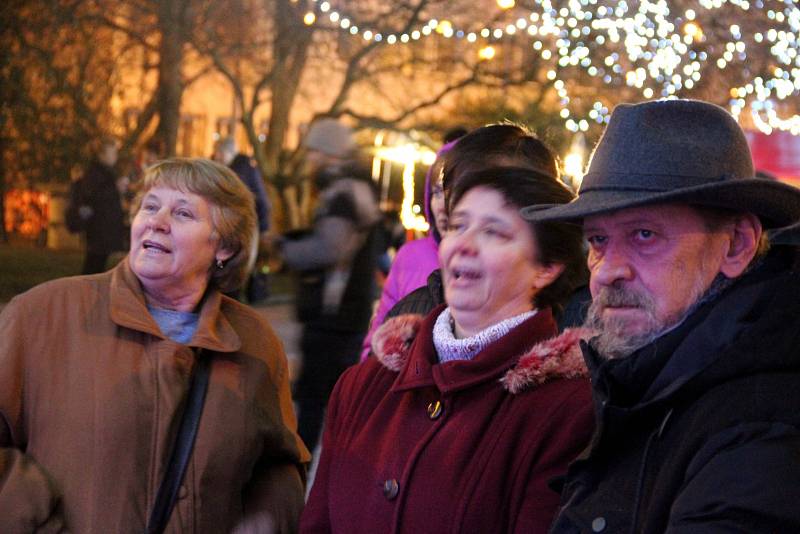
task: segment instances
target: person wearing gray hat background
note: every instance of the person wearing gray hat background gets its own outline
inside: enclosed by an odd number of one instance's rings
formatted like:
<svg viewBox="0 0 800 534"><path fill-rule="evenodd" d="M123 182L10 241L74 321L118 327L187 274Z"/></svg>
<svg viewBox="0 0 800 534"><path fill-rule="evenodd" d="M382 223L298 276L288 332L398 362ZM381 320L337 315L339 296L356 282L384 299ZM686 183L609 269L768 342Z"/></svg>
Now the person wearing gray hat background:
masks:
<svg viewBox="0 0 800 534"><path fill-rule="evenodd" d="M297 318L302 324L300 345L303 356L302 367L293 392L298 408L298 432L312 454L317 444L328 399L339 375L349 366L357 362L363 338L367 331L377 290L374 275L377 263L374 242L376 228L381 216L368 173L358 164L357 149L352 130L346 124L331 118L324 118L313 123L304 140L305 158L319 195L312 228L306 232L290 235L278 242L277 249L287 266L298 273L296 302Z"/></svg>
<svg viewBox="0 0 800 534"><path fill-rule="evenodd" d="M581 347L592 378L597 428L590 447L572 464L563 483L561 507L551 532L800 532L800 400L800 255L795 244L770 245L765 231L800 221L800 189L755 177L749 149L741 128L726 110L701 101L670 100L617 106L594 153L578 196L572 203L559 206L529 206L522 215L532 221L573 221L582 224L589 247L590 286L593 298L586 323L596 334Z"/></svg>

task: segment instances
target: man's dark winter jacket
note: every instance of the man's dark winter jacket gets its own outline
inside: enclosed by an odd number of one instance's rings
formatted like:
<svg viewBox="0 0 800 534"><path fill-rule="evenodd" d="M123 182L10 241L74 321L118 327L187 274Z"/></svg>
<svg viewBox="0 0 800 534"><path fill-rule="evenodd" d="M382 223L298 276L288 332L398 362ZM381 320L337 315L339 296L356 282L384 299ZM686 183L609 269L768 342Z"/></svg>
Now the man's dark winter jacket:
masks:
<svg viewBox="0 0 800 534"><path fill-rule="evenodd" d="M637 533L800 532L800 294L800 273L792 256L798 251L788 247L776 247L761 265L690 315L683 324L628 358L605 361L584 344L584 355L592 376L597 424L591 447L570 467L563 490L562 509L551 530L556 533L581 532Z"/></svg>

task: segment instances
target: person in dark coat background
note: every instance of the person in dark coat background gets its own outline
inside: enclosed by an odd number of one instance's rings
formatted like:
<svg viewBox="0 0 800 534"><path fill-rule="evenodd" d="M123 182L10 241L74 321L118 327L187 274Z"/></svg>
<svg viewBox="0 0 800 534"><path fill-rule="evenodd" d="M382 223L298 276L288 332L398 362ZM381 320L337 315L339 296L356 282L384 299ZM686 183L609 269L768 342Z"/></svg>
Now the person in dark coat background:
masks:
<svg viewBox="0 0 800 534"><path fill-rule="evenodd" d="M118 177L114 169L118 158L118 147L115 139L109 138L102 140L96 157L90 164L84 175L72 185L70 204L77 210L76 216L80 220L78 228L86 233L86 252L81 274L92 274L105 271L108 258L113 252L124 250L127 231L125 224L125 215L122 207L121 192L118 186Z"/></svg>
<svg viewBox="0 0 800 534"><path fill-rule="evenodd" d="M326 117L313 123L304 139L305 157L319 194L319 198L312 228L302 233L283 236L275 244L276 250L290 269L296 272L299 283L296 298L297 319L302 323L300 345L303 356L302 368L293 389L294 399L299 409L298 432L312 453L317 444L329 396L338 378L345 369L358 361L361 342L367 330L376 292L375 272L377 264L374 242L377 226L381 216L368 172L364 173L358 164L358 150L352 130L345 123Z"/></svg>
<svg viewBox="0 0 800 534"><path fill-rule="evenodd" d="M253 165L249 156L238 151L237 143L231 136L218 141L215 147L214 160L227 166L235 172L253 194L255 201L259 234L263 237L270 227L270 205L263 180L257 168Z"/></svg>
<svg viewBox="0 0 800 534"><path fill-rule="evenodd" d="M248 154L240 153L235 138L227 137L218 141L215 145L213 160L229 167L242 181L252 193L255 201L259 238L256 244L259 249L266 248L269 241L270 217L271 207L263 179L259 171ZM260 271L257 264L248 275L243 288L236 290L229 294L232 298L241 298L242 294L251 305L267 299L269 292L269 282L267 273Z"/></svg>
<svg viewBox="0 0 800 534"><path fill-rule="evenodd" d="M564 481L561 509L550 532L708 533L713 532L800 532L800 332L800 282L797 246L786 243L770 247L765 231L800 221L800 190L786 184L755 178L751 156L744 134L733 117L720 107L700 101L674 100L617 106L593 156L576 201L557 207L532 206L522 211L532 222L581 221L589 246L590 285L593 301L585 324L599 333L582 347L592 380L597 427L590 447L573 463Z"/></svg>

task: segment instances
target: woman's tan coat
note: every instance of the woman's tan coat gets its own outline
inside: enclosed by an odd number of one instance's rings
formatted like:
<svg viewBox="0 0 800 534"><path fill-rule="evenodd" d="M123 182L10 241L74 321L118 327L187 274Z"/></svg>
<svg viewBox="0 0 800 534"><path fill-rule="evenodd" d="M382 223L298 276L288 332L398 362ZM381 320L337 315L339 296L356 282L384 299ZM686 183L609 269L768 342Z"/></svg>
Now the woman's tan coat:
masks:
<svg viewBox="0 0 800 534"><path fill-rule="evenodd" d="M140 285L125 259L112 271L98 275L56 280L37 287L13 299L0 316L0 533L67 530L78 533L143 532L168 456L195 359L192 348L202 348L213 357L209 387L193 454L167 532L227 532L246 518L270 513L284 531L293 529L303 501L304 464L310 457L296 433L284 349L267 323L252 310L211 290L202 305L197 332L188 347L165 338L148 312Z"/></svg>

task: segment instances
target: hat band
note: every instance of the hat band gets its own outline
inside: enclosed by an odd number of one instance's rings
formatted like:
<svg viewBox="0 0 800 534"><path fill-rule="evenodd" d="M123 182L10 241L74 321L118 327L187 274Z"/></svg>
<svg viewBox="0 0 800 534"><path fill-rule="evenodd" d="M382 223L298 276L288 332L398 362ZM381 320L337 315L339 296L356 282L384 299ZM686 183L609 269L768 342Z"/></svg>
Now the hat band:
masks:
<svg viewBox="0 0 800 534"><path fill-rule="evenodd" d="M662 174L616 173L606 173L595 172L585 175L579 192L584 193L594 190L618 190L664 192L707 185L736 179L724 174L719 176L670 175Z"/></svg>

